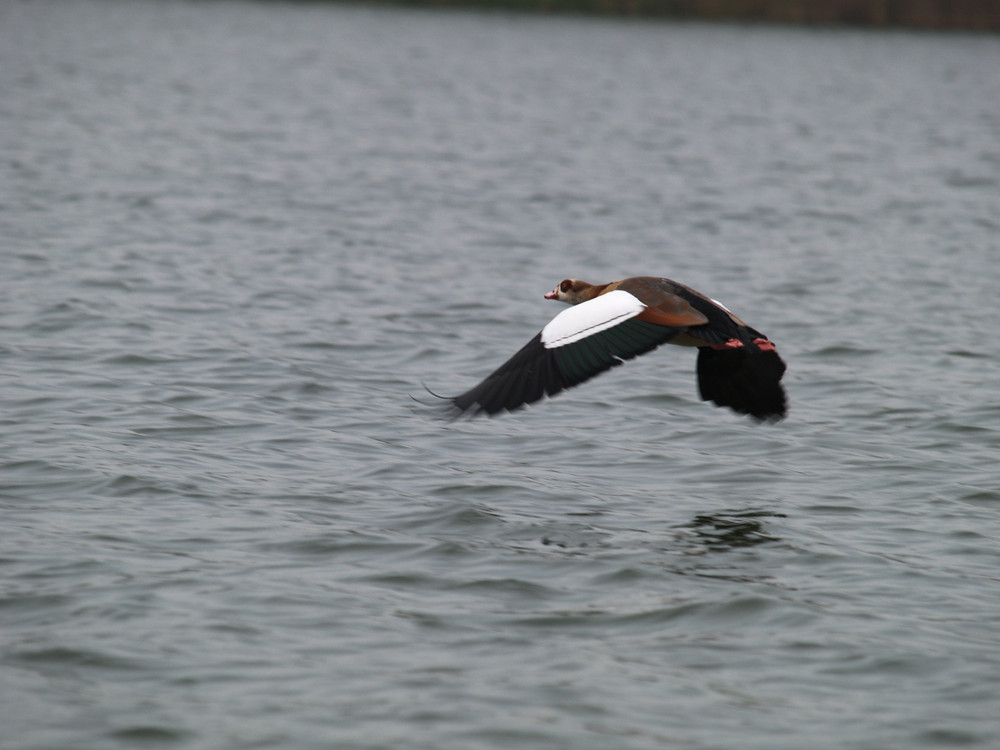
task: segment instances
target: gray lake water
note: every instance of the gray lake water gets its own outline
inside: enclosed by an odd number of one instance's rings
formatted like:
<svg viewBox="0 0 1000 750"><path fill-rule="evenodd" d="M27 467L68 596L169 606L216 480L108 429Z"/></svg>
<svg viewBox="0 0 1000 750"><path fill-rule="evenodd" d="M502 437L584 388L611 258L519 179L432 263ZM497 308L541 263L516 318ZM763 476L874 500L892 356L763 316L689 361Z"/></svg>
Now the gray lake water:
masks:
<svg viewBox="0 0 1000 750"><path fill-rule="evenodd" d="M974 35L700 25L271 3L5 2L0 19L0 748L22 750L109 748L552 748L610 750L652 749L1000 747L1000 375L996 313L1000 267L1000 38ZM717 298L775 341L788 364L789 419L761 427L697 399L693 351L668 346L523 413L490 420L443 422L410 397L466 390L530 339L560 308L541 296L566 275L601 282L638 274L670 276Z"/></svg>

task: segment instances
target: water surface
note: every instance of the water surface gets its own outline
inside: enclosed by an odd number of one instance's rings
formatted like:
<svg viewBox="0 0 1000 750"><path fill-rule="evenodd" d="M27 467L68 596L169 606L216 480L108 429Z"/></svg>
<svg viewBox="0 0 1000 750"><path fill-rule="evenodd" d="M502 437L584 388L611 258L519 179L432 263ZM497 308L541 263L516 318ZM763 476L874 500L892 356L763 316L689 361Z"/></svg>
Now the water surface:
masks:
<svg viewBox="0 0 1000 750"><path fill-rule="evenodd" d="M83 1L4 4L0 21L0 746L25 750L131 747L242 748L992 748L1000 744L1000 428L994 305L1000 281L1000 43L992 37L440 13L318 5ZM518 416L448 424L410 398L468 388L531 338L557 310L541 296L566 275L602 282L636 274L668 275L717 298L773 338L788 363L789 419L761 427L697 400L692 351L659 350Z"/></svg>

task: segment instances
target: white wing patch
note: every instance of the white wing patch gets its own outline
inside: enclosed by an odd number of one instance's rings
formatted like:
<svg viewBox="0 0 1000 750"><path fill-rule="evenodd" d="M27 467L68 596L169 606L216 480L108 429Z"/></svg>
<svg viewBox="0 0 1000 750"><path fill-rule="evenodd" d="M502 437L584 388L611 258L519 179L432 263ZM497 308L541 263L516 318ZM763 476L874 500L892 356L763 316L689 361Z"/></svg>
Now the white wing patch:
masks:
<svg viewBox="0 0 1000 750"><path fill-rule="evenodd" d="M730 310L717 300L709 298L711 302L712 302L720 308L731 315L734 315Z"/></svg>
<svg viewBox="0 0 1000 750"><path fill-rule="evenodd" d="M570 344L613 327L626 319L634 317L647 307L630 293L620 290L615 290L588 301L564 310L547 324L541 332L541 341L545 348L550 349Z"/></svg>

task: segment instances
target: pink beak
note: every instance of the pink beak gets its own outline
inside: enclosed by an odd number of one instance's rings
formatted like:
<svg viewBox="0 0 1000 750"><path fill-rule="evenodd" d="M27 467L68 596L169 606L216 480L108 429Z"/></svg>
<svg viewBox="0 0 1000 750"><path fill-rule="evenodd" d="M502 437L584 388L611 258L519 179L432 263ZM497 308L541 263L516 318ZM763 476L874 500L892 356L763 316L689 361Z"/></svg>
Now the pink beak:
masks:
<svg viewBox="0 0 1000 750"><path fill-rule="evenodd" d="M558 299L558 287L550 292L545 294L544 297L546 299Z"/></svg>

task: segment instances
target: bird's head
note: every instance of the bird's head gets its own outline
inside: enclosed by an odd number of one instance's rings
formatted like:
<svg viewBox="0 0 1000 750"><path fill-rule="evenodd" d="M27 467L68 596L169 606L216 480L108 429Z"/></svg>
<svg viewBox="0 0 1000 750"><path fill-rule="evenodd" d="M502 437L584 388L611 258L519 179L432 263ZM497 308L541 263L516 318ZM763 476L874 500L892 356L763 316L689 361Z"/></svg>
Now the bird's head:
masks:
<svg viewBox="0 0 1000 750"><path fill-rule="evenodd" d="M596 296L597 287L587 282L575 279L565 279L554 289L550 292L544 295L546 299L557 300L572 305L578 304Z"/></svg>

